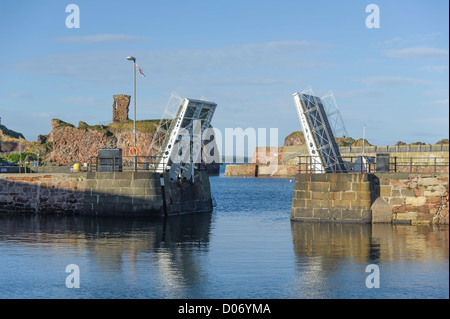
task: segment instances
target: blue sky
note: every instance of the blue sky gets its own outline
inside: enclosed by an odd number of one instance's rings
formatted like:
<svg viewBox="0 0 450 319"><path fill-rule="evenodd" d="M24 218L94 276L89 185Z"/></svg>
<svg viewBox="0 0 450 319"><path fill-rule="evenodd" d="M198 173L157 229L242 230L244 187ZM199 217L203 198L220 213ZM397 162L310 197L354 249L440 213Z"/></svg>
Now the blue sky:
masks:
<svg viewBox="0 0 450 319"><path fill-rule="evenodd" d="M83 1L18 1L0 2L0 115L3 125L24 134L27 140L36 140L39 134L47 134L51 131L50 119L58 118L76 125L81 120L93 125L110 121L112 117L112 94L132 94L132 66L125 56L134 55L147 77L137 77L137 120L160 118L173 90L181 96L198 99L204 97L219 104L212 124L223 132L227 128L278 128L280 144L290 132L301 129L292 95L311 85L318 96L333 90L349 135L361 139L364 124L368 141L376 145L394 144L398 141L434 143L449 136L449 9L447 1L351 1L195 1ZM67 29L65 8L70 2L80 7L80 28ZM367 29L365 8L372 2L380 7L380 28Z"/></svg>

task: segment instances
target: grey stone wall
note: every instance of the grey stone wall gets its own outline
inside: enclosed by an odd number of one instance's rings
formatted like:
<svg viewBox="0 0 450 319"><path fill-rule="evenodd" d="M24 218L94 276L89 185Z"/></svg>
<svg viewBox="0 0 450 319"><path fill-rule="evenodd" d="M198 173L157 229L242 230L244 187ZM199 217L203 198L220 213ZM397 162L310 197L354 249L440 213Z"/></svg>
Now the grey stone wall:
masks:
<svg viewBox="0 0 450 319"><path fill-rule="evenodd" d="M209 180L209 176L207 172L198 172L200 173L195 175L194 182L174 183L170 183L168 174L165 175L164 180L165 188L164 186L167 215L182 213L201 212L209 212L213 210L210 186Z"/></svg>
<svg viewBox="0 0 450 319"><path fill-rule="evenodd" d="M360 223L370 223L372 218L371 206L373 199L373 174L356 174L297 174L295 181L293 198L291 212L291 219L296 221L315 222L337 222Z"/></svg>
<svg viewBox="0 0 450 319"><path fill-rule="evenodd" d="M393 222L408 222L412 224L449 224L449 173L378 173L377 176L379 180L379 194L388 207L385 209L390 209Z"/></svg>
<svg viewBox="0 0 450 319"><path fill-rule="evenodd" d="M208 172L200 172L195 178L194 182L170 183L167 175L163 179L163 184L159 173L141 172L118 172L114 173L102 172L84 173L40 174L0 174L0 212L25 212L116 216L160 216L187 213L213 211L210 189Z"/></svg>
<svg viewBox="0 0 450 319"><path fill-rule="evenodd" d="M291 212L291 219L298 221L327 222L389 223L404 222L412 224L449 224L449 180L448 173L390 173L362 174L297 174L295 184Z"/></svg>
<svg viewBox="0 0 450 319"><path fill-rule="evenodd" d="M119 172L115 173L109 172L91 172L87 174L83 210L83 214L88 215L111 215L150 216L148 215L160 216L164 215L162 193L159 173L133 172Z"/></svg>

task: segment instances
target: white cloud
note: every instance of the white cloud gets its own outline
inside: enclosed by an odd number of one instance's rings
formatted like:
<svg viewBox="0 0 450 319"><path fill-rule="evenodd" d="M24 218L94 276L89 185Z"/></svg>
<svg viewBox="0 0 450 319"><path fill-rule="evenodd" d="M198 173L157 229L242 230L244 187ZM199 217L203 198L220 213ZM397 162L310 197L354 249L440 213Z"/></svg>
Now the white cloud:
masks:
<svg viewBox="0 0 450 319"><path fill-rule="evenodd" d="M382 52L384 56L400 58L449 58L449 50L427 47L411 47L413 48L408 48L392 50L386 50Z"/></svg>
<svg viewBox="0 0 450 319"><path fill-rule="evenodd" d="M399 37L395 37L395 38L383 41L378 42L377 45L382 47L386 47L399 46L407 44L409 41L409 40Z"/></svg>
<svg viewBox="0 0 450 319"><path fill-rule="evenodd" d="M423 124L438 125L444 125L449 123L449 119L448 116L446 117L441 117L423 118L416 118L412 120L416 122L417 123Z"/></svg>
<svg viewBox="0 0 450 319"><path fill-rule="evenodd" d="M357 79L356 81L363 83L370 86L407 86L422 85L433 84L433 82L425 80L417 79L408 77L390 76L378 76L374 77L369 77Z"/></svg>
<svg viewBox="0 0 450 319"><path fill-rule="evenodd" d="M346 91L334 91L335 95L339 97L340 98L378 98L385 95L387 93L383 90L378 88L366 88L362 89L358 89Z"/></svg>
<svg viewBox="0 0 450 319"><path fill-rule="evenodd" d="M56 113L52 112L34 112L30 114L34 117L36 117L44 119L50 119L54 118Z"/></svg>
<svg viewBox="0 0 450 319"><path fill-rule="evenodd" d="M423 95L426 96L439 96L437 95L444 96L449 96L449 90L447 89L432 89L434 90L429 90L425 91Z"/></svg>
<svg viewBox="0 0 450 319"><path fill-rule="evenodd" d="M97 34L99 35L76 36L72 36L57 38L54 41L63 43L84 44L93 44L98 43L102 44L109 43L118 43L139 41L143 41L149 39L146 37L129 35L119 34Z"/></svg>
<svg viewBox="0 0 450 319"><path fill-rule="evenodd" d="M447 65L440 65L436 66L425 66L419 69L421 70L429 72L436 72L440 73L444 72L449 71L449 66Z"/></svg>
<svg viewBox="0 0 450 319"><path fill-rule="evenodd" d="M391 39L383 41L379 41L376 45L383 47L404 47L408 44L416 43L426 43L432 40L434 40L438 37L443 36L441 32L434 32L436 33L420 34L403 37L395 37Z"/></svg>
<svg viewBox="0 0 450 319"><path fill-rule="evenodd" d="M12 98L19 99L29 99L33 97L34 96L30 93L26 92L15 92L8 95Z"/></svg>
<svg viewBox="0 0 450 319"><path fill-rule="evenodd" d="M273 42L239 45L217 48L195 49L163 49L135 52L131 53L137 57L138 63L143 69L149 81L157 80L158 84L162 81L179 82L194 84L199 83L234 83L238 77L241 84L248 82L251 86L256 83L269 84L280 81L267 77L297 69L323 69L334 67L331 63L319 60L319 55L326 50L327 46L315 42L305 41L277 41ZM130 63L125 59L131 52L123 50L97 50L72 53L60 53L32 58L12 64L14 70L28 73L57 75L88 82L94 82L99 85L114 84L124 84L129 82ZM253 70L257 70L256 76Z"/></svg>
<svg viewBox="0 0 450 319"><path fill-rule="evenodd" d="M21 72L42 75L51 75L68 77L72 79L90 82L96 82L100 84L105 83L117 83L117 80L128 71L130 66L126 59L127 54L125 52L113 51L90 51L88 52L66 53L58 53L30 58L26 60L15 63L11 65L13 70Z"/></svg>
<svg viewBox="0 0 450 319"><path fill-rule="evenodd" d="M441 100L436 100L431 103L438 105L445 106L447 106L448 108L449 104L449 99L443 99Z"/></svg>
<svg viewBox="0 0 450 319"><path fill-rule="evenodd" d="M65 104L67 104L79 106L102 106L106 105L106 103L98 100L94 97L76 96L68 96L70 97L61 98L60 101Z"/></svg>

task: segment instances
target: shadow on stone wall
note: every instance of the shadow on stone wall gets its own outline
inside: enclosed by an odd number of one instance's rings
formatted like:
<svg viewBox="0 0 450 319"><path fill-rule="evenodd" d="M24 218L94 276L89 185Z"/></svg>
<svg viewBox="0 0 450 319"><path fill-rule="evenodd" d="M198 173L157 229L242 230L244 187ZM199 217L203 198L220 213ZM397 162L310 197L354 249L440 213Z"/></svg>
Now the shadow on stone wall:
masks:
<svg viewBox="0 0 450 319"><path fill-rule="evenodd" d="M159 174L153 173L128 173L91 173L40 175L36 174L3 176L0 180L0 212L18 212L60 214L71 214L117 216L161 216L175 214L213 211L209 184L209 178L206 172L199 174L196 183L175 183L165 182L166 187L162 187Z"/></svg>

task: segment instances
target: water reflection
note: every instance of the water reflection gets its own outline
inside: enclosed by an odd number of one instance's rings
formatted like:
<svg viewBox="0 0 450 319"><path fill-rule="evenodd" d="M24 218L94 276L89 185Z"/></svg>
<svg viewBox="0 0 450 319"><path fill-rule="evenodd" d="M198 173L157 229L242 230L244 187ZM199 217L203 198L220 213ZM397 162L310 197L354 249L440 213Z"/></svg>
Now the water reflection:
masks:
<svg viewBox="0 0 450 319"><path fill-rule="evenodd" d="M291 222L291 228L296 262L297 280L299 288L298 294L303 297L312 298L322 298L385 297L392 293L384 286L383 292L366 289L364 284L366 275L365 267L370 264L383 265L384 278L389 277L399 281L396 293L404 281L406 287L410 280L406 270L408 266L412 265L423 272L424 276L433 281L438 274L442 280L442 268L441 264L448 264L449 252L449 235L448 226L416 226L383 224L373 225ZM446 272L448 278L448 267Z"/></svg>
<svg viewBox="0 0 450 319"><path fill-rule="evenodd" d="M36 252L50 253L63 259L72 260L82 263L84 258L90 263L95 260L95 266L89 266L98 275L103 276L105 280L119 274L129 282L139 282L144 273L147 281L150 276L152 284L156 280L163 297L181 297L170 294L198 281L205 273L204 264L200 257L208 252L211 227L212 213L183 215L157 219L129 219L105 217L101 218L91 217L68 216L22 215L0 215L0 245L10 248L14 246L20 247L20 251L34 251L34 255L42 257Z"/></svg>
<svg viewBox="0 0 450 319"><path fill-rule="evenodd" d="M382 224L372 225L320 223L308 223L292 222L291 225L294 247L297 258L301 259L307 257L327 258L330 262L342 260L342 257L349 257L362 264L375 263L390 260L397 260L401 257L406 258L422 259L438 257L449 258L449 237L448 226L414 226Z"/></svg>
<svg viewBox="0 0 450 319"><path fill-rule="evenodd" d="M0 254L2 258L0 269L0 298L235 298L410 298L425 297L448 298L449 231L447 227L392 225L320 224L292 222L279 217L279 210L274 212L197 214L178 216L157 220L33 215L0 215ZM64 268L71 263L79 264L82 273L81 290L66 289ZM365 267L369 264L380 264L382 289L367 289Z"/></svg>
<svg viewBox="0 0 450 319"><path fill-rule="evenodd" d="M448 225L434 226L428 226L384 225L372 225L372 241L377 243L380 247L380 257L382 261L389 261L398 260L399 258L421 260L425 262L430 258L441 258L449 260L449 230Z"/></svg>

